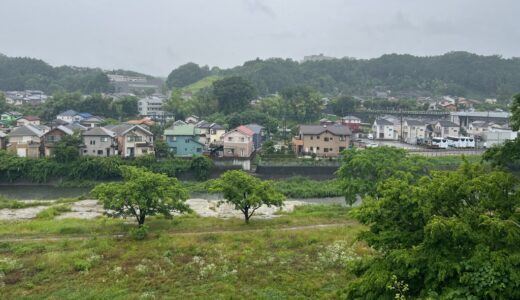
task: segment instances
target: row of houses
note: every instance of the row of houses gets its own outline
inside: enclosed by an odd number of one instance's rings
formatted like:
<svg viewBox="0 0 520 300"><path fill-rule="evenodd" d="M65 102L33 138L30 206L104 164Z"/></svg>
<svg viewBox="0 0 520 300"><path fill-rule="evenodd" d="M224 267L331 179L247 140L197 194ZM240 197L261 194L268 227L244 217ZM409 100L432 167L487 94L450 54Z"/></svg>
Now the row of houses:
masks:
<svg viewBox="0 0 520 300"><path fill-rule="evenodd" d="M388 117L386 118L379 118L375 120L372 126L371 131L374 139L387 140L401 140L407 143L416 144L438 137L439 138L455 137L464 136L475 137L483 141L489 141L488 146L495 144L492 137L494 133L499 132L503 143L506 140L516 138L516 133L509 129L507 125L502 125L497 123L477 120L470 123L466 126L460 125L448 120L441 120L431 121L410 119L406 119L401 122L399 119Z"/></svg>

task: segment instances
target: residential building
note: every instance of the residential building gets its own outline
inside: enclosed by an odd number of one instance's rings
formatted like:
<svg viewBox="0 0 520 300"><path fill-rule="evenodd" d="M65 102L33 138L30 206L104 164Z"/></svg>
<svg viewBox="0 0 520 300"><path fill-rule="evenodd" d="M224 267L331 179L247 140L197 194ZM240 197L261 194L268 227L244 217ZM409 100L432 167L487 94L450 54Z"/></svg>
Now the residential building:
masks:
<svg viewBox="0 0 520 300"><path fill-rule="evenodd" d="M95 116L89 116L89 117L82 119L79 123L84 126L87 127L92 128L98 126L100 126L101 123L105 122L105 119L101 117Z"/></svg>
<svg viewBox="0 0 520 300"><path fill-rule="evenodd" d="M265 141L267 137L266 135L266 131L264 127L258 124L251 124L243 125L248 128L254 132L253 138L253 142L255 149L260 149Z"/></svg>
<svg viewBox="0 0 520 300"><path fill-rule="evenodd" d="M45 157L53 157L55 149L57 143L61 141L64 136L73 134L72 130L62 125L51 129L45 133L42 137L42 155Z"/></svg>
<svg viewBox="0 0 520 300"><path fill-rule="evenodd" d="M201 155L205 149L206 145L198 140L200 133L200 129L192 125L179 125L172 128L164 130L164 138L170 149L176 156L186 157L190 157L194 155Z"/></svg>
<svg viewBox="0 0 520 300"><path fill-rule="evenodd" d="M68 110L61 113L56 116L56 119L69 123L69 124L72 123L81 121L83 118L79 113L73 110Z"/></svg>
<svg viewBox="0 0 520 300"><path fill-rule="evenodd" d="M40 158L40 153L41 139L48 130L48 128L42 126L28 125L24 125L26 126L17 127L12 130L8 135L9 142L7 145L7 150L16 154L21 157L25 157Z"/></svg>
<svg viewBox="0 0 520 300"><path fill-rule="evenodd" d="M222 135L221 139L223 144L223 157L237 157L246 158L251 156L255 149L254 147L253 140L254 132L250 129L244 126L240 126Z"/></svg>
<svg viewBox="0 0 520 300"><path fill-rule="evenodd" d="M25 116L16 120L16 126L23 126L31 124L32 125L40 125L40 118L35 116Z"/></svg>
<svg viewBox="0 0 520 300"><path fill-rule="evenodd" d="M350 128L352 130L350 131L356 132L360 130L361 126L361 119L357 117L349 115L350 116L346 116L341 119L341 124Z"/></svg>
<svg viewBox="0 0 520 300"><path fill-rule="evenodd" d="M202 143L208 147L213 144L217 144L220 143L222 135L226 132L225 128L219 124L215 123L210 123L206 121L199 121L195 126L199 131L198 141ZM176 123L181 124L181 122L187 124L179 119ZM174 125L175 126L175 122Z"/></svg>
<svg viewBox="0 0 520 300"><path fill-rule="evenodd" d="M295 153L299 155L304 154L314 154L323 157L336 157L340 155L342 151L348 148L350 144L350 140L352 132L348 127L337 124L329 126L313 125L300 125L299 130L299 135L293 138L292 142Z"/></svg>
<svg viewBox="0 0 520 300"><path fill-rule="evenodd" d="M140 125L151 126L155 124L155 120L154 122L150 117L144 117L144 118L137 120L130 120L125 123L135 125Z"/></svg>
<svg viewBox="0 0 520 300"><path fill-rule="evenodd" d="M433 126L433 133L434 137L446 137L451 136L456 137L460 135L460 130L459 125L456 124L450 121L445 120L441 120L436 122Z"/></svg>
<svg viewBox="0 0 520 300"><path fill-rule="evenodd" d="M372 125L372 130L375 139L396 140L400 139L399 138L399 133L395 126L399 125L389 120L380 118L375 120L373 126Z"/></svg>
<svg viewBox="0 0 520 300"><path fill-rule="evenodd" d="M64 125L62 125L69 129L75 132L80 132L88 130L89 128L80 124L81 123L73 123Z"/></svg>
<svg viewBox="0 0 520 300"><path fill-rule="evenodd" d="M322 125L332 125L336 122L334 122L326 118L323 118L319 120L321 126Z"/></svg>
<svg viewBox="0 0 520 300"><path fill-rule="evenodd" d="M21 117L22 117L22 114L14 111L9 111L11 112L5 112L0 115L0 123L5 126L10 126L16 124L16 120Z"/></svg>
<svg viewBox="0 0 520 300"><path fill-rule="evenodd" d="M198 123L200 118L199 117L195 115L192 115L190 116L185 119L185 123L190 124L194 124Z"/></svg>
<svg viewBox="0 0 520 300"><path fill-rule="evenodd" d="M115 132L118 146L118 153L124 158L131 158L154 153L153 140L153 134L146 128L140 125L122 124L116 125L105 126L105 128Z"/></svg>
<svg viewBox="0 0 520 300"><path fill-rule="evenodd" d="M147 96L149 97L142 98L138 100L138 111L139 115L144 116L157 116L164 115L165 113L163 109L163 104L165 99L163 97L153 96Z"/></svg>
<svg viewBox="0 0 520 300"><path fill-rule="evenodd" d="M492 122L482 121L475 121L471 123L470 123L467 129L468 134L476 136L482 136L485 132L490 131L494 128L501 128L501 126L497 124Z"/></svg>
<svg viewBox="0 0 520 300"><path fill-rule="evenodd" d="M82 144L81 154L85 156L113 156L118 154L117 150L118 146L116 142L116 133L103 127L94 127L81 132Z"/></svg>
<svg viewBox="0 0 520 300"><path fill-rule="evenodd" d="M421 120L410 120L408 119L403 121L403 132L402 137L405 142L412 144L416 144L420 141L425 141L427 137L427 126L430 125L426 122Z"/></svg>

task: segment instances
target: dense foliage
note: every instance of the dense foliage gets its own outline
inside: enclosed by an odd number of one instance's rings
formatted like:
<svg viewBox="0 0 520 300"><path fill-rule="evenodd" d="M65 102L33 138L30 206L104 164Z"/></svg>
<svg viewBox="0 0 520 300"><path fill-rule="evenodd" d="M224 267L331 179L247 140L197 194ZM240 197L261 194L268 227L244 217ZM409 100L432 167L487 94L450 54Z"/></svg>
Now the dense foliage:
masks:
<svg viewBox="0 0 520 300"><path fill-rule="evenodd" d="M391 54L368 60L347 58L300 63L289 59L273 59L248 61L241 66L220 72L224 75L231 76L241 76L250 81L261 95L267 95L279 92L286 88L299 84L309 85L321 92L329 93L358 94L362 95L372 90L412 93L418 93L428 95L444 95L449 94L462 96L491 97L497 97L502 100L509 100L520 84L520 59L516 58L505 59L499 56L482 56L465 52L451 52L440 56L418 57L410 55Z"/></svg>
<svg viewBox="0 0 520 300"><path fill-rule="evenodd" d="M144 224L146 217L161 214L170 218L173 211L180 213L190 210L185 203L188 197L188 193L175 178L171 178L163 174L157 174L141 168L125 166L121 168L123 182L111 183L103 183L96 186L91 192L96 198L102 201L105 209L109 211L109 215L115 217L123 217L130 216L135 218L140 227Z"/></svg>
<svg viewBox="0 0 520 300"><path fill-rule="evenodd" d="M208 66L199 67L199 65L192 63L188 63L183 65L182 65L175 69L169 74L167 78L166 83L169 88L181 88L189 85L198 81L211 74Z"/></svg>
<svg viewBox="0 0 520 300"><path fill-rule="evenodd" d="M436 171L414 183L409 177L391 178L377 185L377 196L365 198L362 206L354 211L354 215L370 229L359 236L380 253L364 260L353 268L359 277L348 285L345 296L349 299L400 299L409 298L456 299L518 299L520 295L520 211L520 197L518 180L512 175L501 171L487 170L478 165L465 164L457 171Z"/></svg>
<svg viewBox="0 0 520 300"><path fill-rule="evenodd" d="M107 92L113 91L108 78L100 69L81 68L65 66L59 67L53 67L49 65L41 60L28 58L16 57L9 57L0 54L0 90L41 90L47 93L51 93L59 91L80 92L85 94Z"/></svg>
<svg viewBox="0 0 520 300"><path fill-rule="evenodd" d="M337 173L343 189L347 203L352 205L356 200L357 196L375 196L379 193L377 188L378 184L390 178L408 179L412 180L420 175L426 175L430 165L425 157L413 156L408 155L407 150L387 147L379 147L375 148L368 148L364 150L354 148L345 151L342 157L342 163Z"/></svg>
<svg viewBox="0 0 520 300"><path fill-rule="evenodd" d="M218 104L218 108L219 112L226 113L239 112L249 107L251 101L256 96L256 92L253 86L246 80L241 77L231 77L213 82L213 94Z"/></svg>

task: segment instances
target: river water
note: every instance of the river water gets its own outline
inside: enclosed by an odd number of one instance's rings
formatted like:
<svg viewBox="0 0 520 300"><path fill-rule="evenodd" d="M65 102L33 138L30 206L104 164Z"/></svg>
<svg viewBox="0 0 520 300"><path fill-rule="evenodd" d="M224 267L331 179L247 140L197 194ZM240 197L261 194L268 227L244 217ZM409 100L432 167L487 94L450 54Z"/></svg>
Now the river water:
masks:
<svg viewBox="0 0 520 300"><path fill-rule="evenodd" d="M56 187L50 186L35 186L13 185L2 185L0 188L0 195L7 199L18 200L53 200L61 198L71 198L86 195L92 189L88 188ZM292 198L286 200L293 200L317 204L338 204L345 205L345 201L343 197L329 197L325 198L307 198L303 199L299 198ZM198 198L210 200L220 200L221 198L219 194L196 193L192 193L190 198Z"/></svg>

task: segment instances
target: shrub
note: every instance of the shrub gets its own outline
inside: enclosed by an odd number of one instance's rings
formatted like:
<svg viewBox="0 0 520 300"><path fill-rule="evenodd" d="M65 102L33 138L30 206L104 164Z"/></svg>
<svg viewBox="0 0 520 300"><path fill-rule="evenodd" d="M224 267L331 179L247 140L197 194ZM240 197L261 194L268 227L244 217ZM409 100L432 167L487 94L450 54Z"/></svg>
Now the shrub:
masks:
<svg viewBox="0 0 520 300"><path fill-rule="evenodd" d="M136 228L131 228L129 231L129 235L132 239L137 240L143 240L147 238L148 234L148 226L144 225L141 226Z"/></svg>

